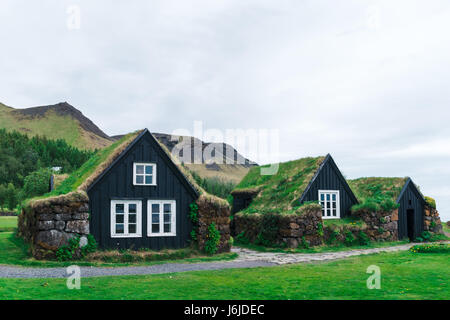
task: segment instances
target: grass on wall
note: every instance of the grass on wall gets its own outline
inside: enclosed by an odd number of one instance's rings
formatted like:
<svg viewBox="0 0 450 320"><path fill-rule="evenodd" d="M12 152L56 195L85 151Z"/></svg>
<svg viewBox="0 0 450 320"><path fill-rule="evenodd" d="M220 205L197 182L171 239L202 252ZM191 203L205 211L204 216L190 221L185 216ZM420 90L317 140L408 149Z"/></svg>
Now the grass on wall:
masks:
<svg viewBox="0 0 450 320"><path fill-rule="evenodd" d="M236 188L236 190L260 189L259 193L253 200L249 207L241 212L246 213L290 213L296 205L296 201L300 198L307 186L326 157L319 157L313 158L309 157L283 163L280 163L278 171L275 175L261 175L261 167L253 167Z"/></svg>

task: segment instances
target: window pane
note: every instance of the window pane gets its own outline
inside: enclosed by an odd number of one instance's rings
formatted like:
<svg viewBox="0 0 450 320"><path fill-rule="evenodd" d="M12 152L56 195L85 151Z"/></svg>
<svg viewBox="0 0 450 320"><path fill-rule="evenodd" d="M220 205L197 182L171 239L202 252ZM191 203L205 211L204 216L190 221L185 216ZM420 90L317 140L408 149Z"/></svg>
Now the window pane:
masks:
<svg viewBox="0 0 450 320"><path fill-rule="evenodd" d="M144 166L142 165L137 165L136 168L136 174L144 174Z"/></svg>
<svg viewBox="0 0 450 320"><path fill-rule="evenodd" d="M334 210L336 207L336 202L332 202L332 206Z"/></svg>
<svg viewBox="0 0 450 320"><path fill-rule="evenodd" d="M152 223L159 223L159 214L152 214Z"/></svg>
<svg viewBox="0 0 450 320"><path fill-rule="evenodd" d="M152 224L152 233L159 233L159 224Z"/></svg>
<svg viewBox="0 0 450 320"><path fill-rule="evenodd" d="M325 198L323 193L319 195L321 196L320 197L321 201L324 201Z"/></svg>
<svg viewBox="0 0 450 320"><path fill-rule="evenodd" d="M137 211L137 205L135 204L129 204L129 211L127 212L132 213L136 213Z"/></svg>
<svg viewBox="0 0 450 320"><path fill-rule="evenodd" d="M151 176L145 176L145 184L153 184L153 177Z"/></svg>
<svg viewBox="0 0 450 320"><path fill-rule="evenodd" d="M164 214L164 222L166 223L170 223L171 219L171 214Z"/></svg>
<svg viewBox="0 0 450 320"><path fill-rule="evenodd" d="M128 218L129 219L128 222L131 223L136 223L136 216L137 218L136 214L130 214Z"/></svg>
<svg viewBox="0 0 450 320"><path fill-rule="evenodd" d="M116 224L116 233L119 234L123 234L124 232L124 224Z"/></svg>
<svg viewBox="0 0 450 320"><path fill-rule="evenodd" d="M332 200L335 201L336 201L336 194L332 194Z"/></svg>
<svg viewBox="0 0 450 320"><path fill-rule="evenodd" d="M130 235L132 233L136 233L136 224L129 224L128 227Z"/></svg>
<svg viewBox="0 0 450 320"><path fill-rule="evenodd" d="M171 204L164 204L164 213L170 213L171 211Z"/></svg>
<svg viewBox="0 0 450 320"><path fill-rule="evenodd" d="M327 216L331 216L331 212L330 211L332 210L328 209L327 210Z"/></svg>
<svg viewBox="0 0 450 320"><path fill-rule="evenodd" d="M336 216L336 209L333 209L333 216Z"/></svg>
<svg viewBox="0 0 450 320"><path fill-rule="evenodd" d="M138 175L136 177L136 184L143 184L144 182L144 176Z"/></svg>
<svg viewBox="0 0 450 320"><path fill-rule="evenodd" d="M152 204L152 212L155 213L159 213L160 209L159 204Z"/></svg>
<svg viewBox="0 0 450 320"><path fill-rule="evenodd" d="M116 223L124 223L124 215L122 214L118 214L120 215L116 215Z"/></svg>
<svg viewBox="0 0 450 320"><path fill-rule="evenodd" d="M119 213L124 213L124 204L116 204L116 211L114 212Z"/></svg>
<svg viewBox="0 0 450 320"><path fill-rule="evenodd" d="M323 208L322 212L322 216L325 216L325 210Z"/></svg>
<svg viewBox="0 0 450 320"><path fill-rule="evenodd" d="M171 232L171 225L169 224L164 224L164 232L167 233Z"/></svg>
<svg viewBox="0 0 450 320"><path fill-rule="evenodd" d="M148 174L153 174L153 166L146 166L145 169L145 173Z"/></svg>
<svg viewBox="0 0 450 320"><path fill-rule="evenodd" d="M330 194L326 194L327 201L331 200L330 199Z"/></svg>

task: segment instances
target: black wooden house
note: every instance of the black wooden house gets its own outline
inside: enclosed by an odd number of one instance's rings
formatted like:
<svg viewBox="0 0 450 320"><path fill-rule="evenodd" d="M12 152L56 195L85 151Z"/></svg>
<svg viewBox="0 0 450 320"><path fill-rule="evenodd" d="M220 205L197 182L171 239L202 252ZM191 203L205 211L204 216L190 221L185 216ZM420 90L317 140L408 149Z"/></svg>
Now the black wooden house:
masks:
<svg viewBox="0 0 450 320"><path fill-rule="evenodd" d="M98 177L89 187L88 192L91 215L90 222L90 231L97 241L100 248L123 248L132 249L147 248L157 250L165 248L181 248L187 246L192 228L189 216L189 205L199 197L197 191L168 154L150 132L146 129L138 135L116 159Z"/></svg>

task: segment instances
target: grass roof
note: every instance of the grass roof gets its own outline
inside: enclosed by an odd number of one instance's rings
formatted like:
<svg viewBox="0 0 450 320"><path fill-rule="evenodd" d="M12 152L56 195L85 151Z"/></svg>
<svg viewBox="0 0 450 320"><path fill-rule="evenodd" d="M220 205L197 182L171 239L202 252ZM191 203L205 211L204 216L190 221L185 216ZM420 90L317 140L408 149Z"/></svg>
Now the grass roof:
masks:
<svg viewBox="0 0 450 320"><path fill-rule="evenodd" d="M251 168L249 172L237 186L233 193L235 195L246 193L254 193L256 189L258 193L247 209L243 210L243 213L289 213L293 211L294 207L298 206L297 201L300 198L322 163L326 157L323 156L319 157L309 157L287 162L280 163L278 171L275 175L261 175L261 166Z"/></svg>
<svg viewBox="0 0 450 320"><path fill-rule="evenodd" d="M72 201L80 201L80 199L88 199L86 192L89 187L125 150L144 130L142 130L126 135L111 145L105 148L100 150L96 153L77 170L71 174L68 178L63 181L52 192L48 193L41 197L35 198L30 200L24 204L29 204L33 207L37 207L43 205L47 205L51 203L66 203ZM189 171L181 165L177 159L173 157L169 150L155 139L159 143L163 150L175 164L188 181L202 198L214 202L223 206L228 206L228 203L224 200L209 194L198 185Z"/></svg>
<svg viewBox="0 0 450 320"><path fill-rule="evenodd" d="M359 201L363 201L368 198L375 198L377 197L390 198L394 201L396 201L408 179L407 177L402 178L396 177L365 177L347 181L350 187Z"/></svg>

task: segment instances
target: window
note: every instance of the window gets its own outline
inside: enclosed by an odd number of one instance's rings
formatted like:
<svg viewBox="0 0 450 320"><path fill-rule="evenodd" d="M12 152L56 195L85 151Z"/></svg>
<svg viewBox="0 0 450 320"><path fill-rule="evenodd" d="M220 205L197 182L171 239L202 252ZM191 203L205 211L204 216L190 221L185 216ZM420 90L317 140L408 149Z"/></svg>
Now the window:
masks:
<svg viewBox="0 0 450 320"><path fill-rule="evenodd" d="M133 171L134 182L133 180L134 185L151 186L155 186L156 184L156 164L152 163L134 163L134 173Z"/></svg>
<svg viewBox="0 0 450 320"><path fill-rule="evenodd" d="M325 219L333 219L340 218L340 209L339 192L338 190L334 191L334 190L330 191L326 190L319 190L319 203L321 204L322 208L322 218Z"/></svg>
<svg viewBox="0 0 450 320"><path fill-rule="evenodd" d="M147 233L149 237L162 236L176 236L176 201L172 200L167 200L163 201L157 200L149 200L148 203L148 220Z"/></svg>
<svg viewBox="0 0 450 320"><path fill-rule="evenodd" d="M111 237L116 238L125 237L123 238L132 237L142 237L141 217L142 207L141 201L132 201L112 200L111 203Z"/></svg>

